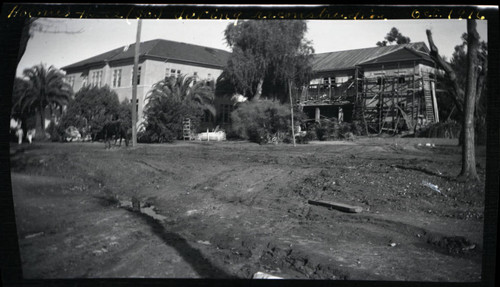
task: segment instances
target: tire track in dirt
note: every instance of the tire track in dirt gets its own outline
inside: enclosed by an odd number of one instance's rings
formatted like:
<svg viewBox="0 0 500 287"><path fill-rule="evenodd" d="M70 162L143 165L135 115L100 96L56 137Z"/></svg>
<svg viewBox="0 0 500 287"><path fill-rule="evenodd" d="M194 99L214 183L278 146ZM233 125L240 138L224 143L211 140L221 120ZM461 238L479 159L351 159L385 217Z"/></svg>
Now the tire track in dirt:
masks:
<svg viewBox="0 0 500 287"><path fill-rule="evenodd" d="M460 254L447 254L448 245L451 251L466 247L474 241L460 234L457 224L463 224L465 231L474 221L455 221L448 230L456 230L457 234L444 231L433 239L431 229L446 221L441 214L428 214L419 209L410 211L397 209L402 204L441 208L449 203L412 185L412 199L403 196L397 190L408 177L418 181L417 171L402 172L390 167L391 164L408 164L399 158L405 151L388 152L383 146L383 155L376 154L378 148L358 145L344 146L301 146L296 149L286 146L247 146L236 143L234 148L229 144L202 146L156 146L146 149L100 154L87 162L103 170L114 167L117 160L132 171L124 181L143 198L152 198L152 202L168 220L156 227L133 215L154 239L162 243L157 248L180 241L178 248L188 248L187 256L198 256L202 260L189 263L197 266L201 274L214 274L249 278L255 271L265 271L288 278L413 280L468 281L476 277L481 264L474 261L476 252L481 253L480 246L470 250L470 257ZM307 205L308 197L345 200L349 203L367 199L365 204L380 212L378 217L371 210L358 217ZM113 176L114 170L109 169L110 177L103 180L111 194L129 195L122 189L121 176ZM456 192L461 201L456 202L457 209L467 206L477 207L476 197ZM428 226L423 226L416 220L397 220L396 211L424 220L431 220ZM431 160L434 154L427 154L421 161L427 166L440 166L443 162ZM156 189L147 185L151 174L166 188ZM426 154L422 152L406 155L409 161ZM398 241L395 247L388 246L388 240ZM346 175L362 180L357 184ZM136 249L145 254L152 249ZM79 165L86 166L85 160L79 160ZM415 232L422 233L422 238L415 237ZM395 218L385 218L381 215L391 215ZM152 259L159 258L154 254L150 254Z"/></svg>

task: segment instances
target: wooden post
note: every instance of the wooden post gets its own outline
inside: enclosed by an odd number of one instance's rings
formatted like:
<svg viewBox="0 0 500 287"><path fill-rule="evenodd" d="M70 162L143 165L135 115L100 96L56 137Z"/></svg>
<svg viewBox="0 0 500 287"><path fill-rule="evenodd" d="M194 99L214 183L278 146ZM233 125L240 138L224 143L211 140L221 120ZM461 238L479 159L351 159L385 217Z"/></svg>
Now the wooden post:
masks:
<svg viewBox="0 0 500 287"><path fill-rule="evenodd" d="M332 83L331 85L331 77L328 78L329 92L329 97L330 101L332 97L332 92L331 87Z"/></svg>
<svg viewBox="0 0 500 287"><path fill-rule="evenodd" d="M417 124L414 126L418 126L419 117L421 110L420 111L421 101L422 97L424 93L423 88L423 77L422 80L422 95L417 98L417 112L416 116L417 120Z"/></svg>
<svg viewBox="0 0 500 287"><path fill-rule="evenodd" d="M357 206L353 206L341 203L335 202L326 201L308 200L308 204L322 206L334 209L345 212L352 213L359 213L363 211L362 207Z"/></svg>
<svg viewBox="0 0 500 287"><path fill-rule="evenodd" d="M433 109L434 113L435 123L439 123L439 113L437 104L437 100L435 90L435 81L432 81L430 82L431 86L431 92L433 105Z"/></svg>
<svg viewBox="0 0 500 287"><path fill-rule="evenodd" d="M416 115L415 114L415 82L415 75L413 75L412 80L413 81L412 84L413 85L412 90L412 121L414 127L416 123L415 122Z"/></svg>
<svg viewBox="0 0 500 287"><path fill-rule="evenodd" d="M132 101L132 145L134 148L137 144L137 113L136 108L137 102L137 87L138 67L140 47L140 43L141 29L142 19L138 19L137 33L136 38L135 50L134 59L133 78Z"/></svg>
<svg viewBox="0 0 500 287"><path fill-rule="evenodd" d="M294 117L293 108L292 91L292 81L290 80L288 81L289 91L290 103L291 117L292 135L293 143L294 148L296 145L294 129Z"/></svg>
<svg viewBox="0 0 500 287"><path fill-rule="evenodd" d="M392 105L391 109L392 115L392 121L391 125L394 129L395 115L394 116L395 109L395 95L396 97L395 88L395 83L393 78L392 89L392 94L391 92L392 100Z"/></svg>
<svg viewBox="0 0 500 287"><path fill-rule="evenodd" d="M361 95L362 99L361 107L362 109L362 115L364 123L367 136L369 135L369 131L367 122L366 121L366 117L365 113L366 107L366 101L365 97L367 92L367 89L366 78L363 78L362 86L363 91Z"/></svg>
<svg viewBox="0 0 500 287"><path fill-rule="evenodd" d="M379 99L379 135L382 131L382 121L383 109L384 101L383 103L384 98L383 93L384 93L385 81L384 77L381 77L381 86L382 86Z"/></svg>

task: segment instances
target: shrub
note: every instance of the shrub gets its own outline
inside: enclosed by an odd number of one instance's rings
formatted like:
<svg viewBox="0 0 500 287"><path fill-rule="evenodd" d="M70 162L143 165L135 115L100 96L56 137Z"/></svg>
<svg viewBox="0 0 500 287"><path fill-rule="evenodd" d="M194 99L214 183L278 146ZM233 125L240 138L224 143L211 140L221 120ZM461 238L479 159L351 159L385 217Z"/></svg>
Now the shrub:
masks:
<svg viewBox="0 0 500 287"><path fill-rule="evenodd" d="M260 144L270 142L274 139L278 142L291 142L291 127L290 106L286 104L281 104L277 101L264 99L256 102L252 101L242 103L231 115L233 132L237 134L241 138ZM298 110L294 112L294 121L299 124L305 116Z"/></svg>
<svg viewBox="0 0 500 287"><path fill-rule="evenodd" d="M341 125L336 118L332 118L330 119L326 119L320 120L320 122L315 124L315 129L318 140L323 141L339 139L340 138L341 130Z"/></svg>
<svg viewBox="0 0 500 287"><path fill-rule="evenodd" d="M306 132L307 141L316 140L318 140L317 132L316 129L317 128L316 123L315 123L308 125L306 130L307 134Z"/></svg>
<svg viewBox="0 0 500 287"><path fill-rule="evenodd" d="M366 129L364 124L363 121L359 120L354 120L351 124L351 132L355 135L357 136L366 135Z"/></svg>
<svg viewBox="0 0 500 287"><path fill-rule="evenodd" d="M99 134L106 123L110 121L119 119L129 127L131 127L131 104L125 100L120 104L117 94L107 86L101 88L86 86L76 93L74 99L69 102L66 112L63 115L59 124L64 129L73 126L77 128L83 138L87 137L87 135L91 135L92 140L99 140Z"/></svg>
<svg viewBox="0 0 500 287"><path fill-rule="evenodd" d="M452 121L445 121L447 122L442 122L428 125L418 133L418 137L435 138L459 138L461 131L461 126L458 122Z"/></svg>
<svg viewBox="0 0 500 287"><path fill-rule="evenodd" d="M138 138L142 142L173 142L174 140L182 138L183 122L184 118L190 118L191 122L191 128L194 129L198 126L206 110L208 110L214 113L215 110L211 104L213 100L213 91L211 87L207 87L201 82L193 84L193 77L182 76L177 78L172 77L164 81L161 81L154 85L148 96L149 101L144 111L145 121L143 124L144 130Z"/></svg>
<svg viewBox="0 0 500 287"><path fill-rule="evenodd" d="M65 135L65 131L61 124L56 125L52 120L47 127L46 130L46 131L50 136L50 140L54 142L63 142L64 140Z"/></svg>
<svg viewBox="0 0 500 287"><path fill-rule="evenodd" d="M173 98L164 97L153 105L150 105L146 112L145 110L146 120L144 124L145 131L141 133L141 142L147 142L151 143L156 142L160 143L165 142L172 142L178 138L182 137L183 119L187 117L191 118L191 125L195 126L198 118L202 116L202 113L194 109L190 109L188 103L177 101Z"/></svg>

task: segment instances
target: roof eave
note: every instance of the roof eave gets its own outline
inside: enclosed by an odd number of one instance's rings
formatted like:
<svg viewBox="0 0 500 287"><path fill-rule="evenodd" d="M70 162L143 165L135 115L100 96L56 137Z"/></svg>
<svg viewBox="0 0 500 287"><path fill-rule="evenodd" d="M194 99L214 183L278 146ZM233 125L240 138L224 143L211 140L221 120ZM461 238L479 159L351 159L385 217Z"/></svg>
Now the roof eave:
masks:
<svg viewBox="0 0 500 287"><path fill-rule="evenodd" d="M199 65L207 67L219 68L223 68L224 66L225 65L221 65L208 63L203 62L186 60L182 59L174 58L163 57L159 56L147 55L146 58L155 59L159 59L166 60L167 63L169 60L173 60L177 62L193 64Z"/></svg>
<svg viewBox="0 0 500 287"><path fill-rule="evenodd" d="M220 65L202 62L185 60L183 59L172 58L150 55L141 55L138 60L141 62L147 59L160 60L167 62L167 61L172 60L178 62L191 64L195 64L201 66L212 68L220 69L224 67L224 65ZM106 61L107 63L112 64L119 62L128 62L134 59L130 57L119 59L104 61L95 62L77 66L66 66L61 69L67 72L72 71L85 70L95 66L105 65Z"/></svg>
<svg viewBox="0 0 500 287"><path fill-rule="evenodd" d="M75 71L90 69L91 67L100 66L108 64L123 61L127 61L132 60L134 59L129 57L129 58L118 59L114 60L106 60L95 62L85 64L71 67L73 66L72 65L66 66L61 68L61 70L67 71L72 70L77 70ZM145 55L140 55L139 58L139 62L141 62L145 59Z"/></svg>

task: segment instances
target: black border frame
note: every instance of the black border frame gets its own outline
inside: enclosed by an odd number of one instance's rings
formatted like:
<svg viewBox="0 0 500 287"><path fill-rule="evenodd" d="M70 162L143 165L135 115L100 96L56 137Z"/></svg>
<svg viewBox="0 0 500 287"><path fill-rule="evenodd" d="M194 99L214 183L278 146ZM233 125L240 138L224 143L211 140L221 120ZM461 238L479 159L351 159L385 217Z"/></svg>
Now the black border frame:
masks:
<svg viewBox="0 0 500 287"><path fill-rule="evenodd" d="M1 61L4 66L0 70L0 242L1 277L4 286L132 286L140 285L155 286L240 286L271 285L286 286L291 285L306 286L419 286L424 285L447 286L495 286L496 276L498 209L499 194L500 132L499 59L498 6L483 7L474 5L447 5L411 4L406 6L380 3L370 4L334 5L317 4L276 6L258 5L225 5L216 6L209 4L164 4L141 6L128 3L93 4L89 3L62 4L46 3L25 4L15 3L3 3L0 16ZM315 280L260 280L172 279L115 279L23 280L11 188L8 126L11 102L10 95L12 91L18 59L19 45L25 21L31 16L66 18L110 18L175 19L181 17L185 18L194 13L196 19L320 19L324 20L413 19L465 19L470 16L479 19L484 16L488 23L488 38L489 56L487 134L486 194L484 219L482 277L482 281L477 283L413 282L389 281L337 281Z"/></svg>

